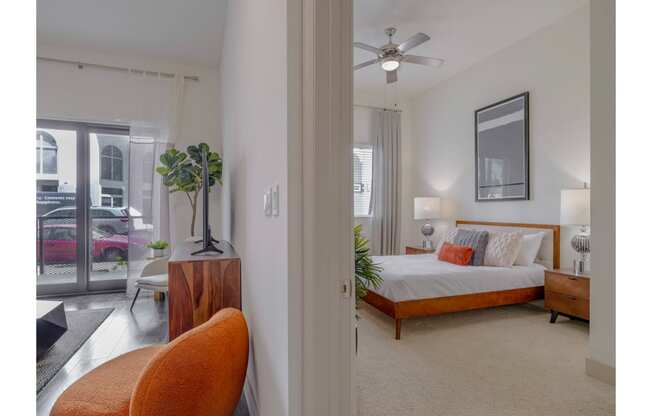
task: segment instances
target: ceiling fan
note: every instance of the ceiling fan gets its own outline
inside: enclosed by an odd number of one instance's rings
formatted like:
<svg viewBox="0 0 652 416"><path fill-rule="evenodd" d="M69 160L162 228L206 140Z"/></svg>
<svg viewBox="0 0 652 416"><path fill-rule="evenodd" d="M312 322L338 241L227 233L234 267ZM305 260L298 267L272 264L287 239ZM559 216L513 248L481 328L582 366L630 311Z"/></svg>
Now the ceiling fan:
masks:
<svg viewBox="0 0 652 416"><path fill-rule="evenodd" d="M357 70L380 62L381 67L386 73L387 83L392 83L397 81L397 71L402 63L410 63L438 67L444 63L444 59L426 57L414 55L408 55L404 53L409 50L429 40L429 36L423 33L417 33L402 43L396 44L392 42L392 38L398 29L392 27L385 29L385 33L389 38L389 42L379 48L360 42L354 42L353 46L376 54L377 58L355 65L352 69Z"/></svg>

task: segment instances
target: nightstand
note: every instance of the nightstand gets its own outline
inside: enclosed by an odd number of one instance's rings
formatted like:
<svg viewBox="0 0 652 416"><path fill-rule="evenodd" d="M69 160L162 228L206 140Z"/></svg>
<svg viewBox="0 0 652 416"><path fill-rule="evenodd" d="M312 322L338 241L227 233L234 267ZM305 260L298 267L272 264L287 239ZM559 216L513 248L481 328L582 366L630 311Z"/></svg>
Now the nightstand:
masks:
<svg viewBox="0 0 652 416"><path fill-rule="evenodd" d="M428 249L420 247L412 246L406 246L405 250L405 254L408 255L421 254L425 254L434 253L436 249Z"/></svg>
<svg viewBox="0 0 652 416"><path fill-rule="evenodd" d="M586 274L576 275L569 269L545 270L545 276L544 289L545 295L544 299L545 307L551 311L550 323L555 323L559 314L573 318L578 318L589 321L590 317L590 276Z"/></svg>

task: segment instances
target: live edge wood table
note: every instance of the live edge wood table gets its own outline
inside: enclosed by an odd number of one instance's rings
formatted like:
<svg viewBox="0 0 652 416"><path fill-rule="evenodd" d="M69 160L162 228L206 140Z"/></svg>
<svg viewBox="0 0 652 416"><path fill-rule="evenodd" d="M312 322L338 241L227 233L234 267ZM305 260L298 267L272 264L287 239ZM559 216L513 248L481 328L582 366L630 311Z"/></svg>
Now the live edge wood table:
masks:
<svg viewBox="0 0 652 416"><path fill-rule="evenodd" d="M545 307L551 311L550 323L555 323L559 314L573 318L577 318L588 321L590 318L590 278L587 274L575 275L571 270L559 269L545 270L544 297Z"/></svg>
<svg viewBox="0 0 652 416"><path fill-rule="evenodd" d="M191 255L191 253L201 248L201 244L185 242L177 246L168 262L169 312L169 340L171 341L183 333L207 321L218 311L223 308L230 307L241 309L241 264L239 256L228 242L221 241L217 246L224 254Z"/></svg>

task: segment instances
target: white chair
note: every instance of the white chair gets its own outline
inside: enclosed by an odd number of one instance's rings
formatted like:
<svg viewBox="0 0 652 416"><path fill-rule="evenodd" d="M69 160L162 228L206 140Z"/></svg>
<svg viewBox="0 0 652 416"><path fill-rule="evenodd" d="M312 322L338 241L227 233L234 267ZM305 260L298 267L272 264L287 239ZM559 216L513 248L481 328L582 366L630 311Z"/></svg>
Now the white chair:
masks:
<svg viewBox="0 0 652 416"><path fill-rule="evenodd" d="M151 262L144 267L141 273L141 277L136 280L135 286L137 290L130 307L130 311L132 310L141 289L151 290L156 292L167 293L168 291L168 270L167 266L168 262L168 258L160 258Z"/></svg>

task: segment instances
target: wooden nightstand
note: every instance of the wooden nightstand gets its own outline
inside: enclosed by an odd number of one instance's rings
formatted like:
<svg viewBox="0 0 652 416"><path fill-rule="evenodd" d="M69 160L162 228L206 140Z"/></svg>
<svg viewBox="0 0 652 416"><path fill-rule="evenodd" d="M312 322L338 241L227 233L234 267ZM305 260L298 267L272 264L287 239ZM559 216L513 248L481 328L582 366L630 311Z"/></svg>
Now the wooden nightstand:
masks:
<svg viewBox="0 0 652 416"><path fill-rule="evenodd" d="M434 253L436 249L428 249L420 247L412 246L406 246L405 250L405 254L407 255L422 254Z"/></svg>
<svg viewBox="0 0 652 416"><path fill-rule="evenodd" d="M554 323L559 314L573 318L578 318L589 321L590 317L590 276L585 274L580 275L576 275L568 269L545 270L545 281L544 285L545 297L544 299L545 307L551 310L550 323Z"/></svg>

